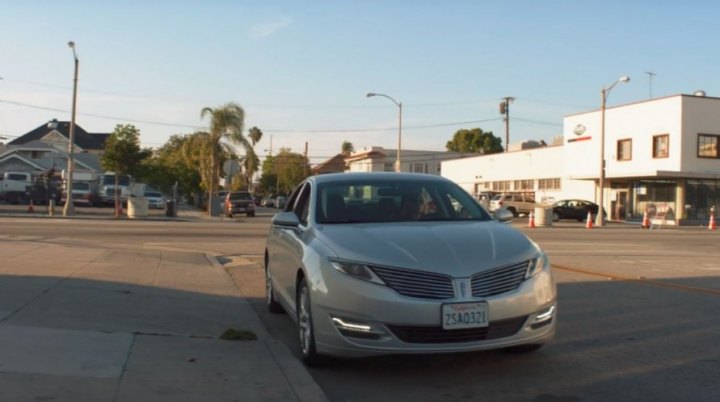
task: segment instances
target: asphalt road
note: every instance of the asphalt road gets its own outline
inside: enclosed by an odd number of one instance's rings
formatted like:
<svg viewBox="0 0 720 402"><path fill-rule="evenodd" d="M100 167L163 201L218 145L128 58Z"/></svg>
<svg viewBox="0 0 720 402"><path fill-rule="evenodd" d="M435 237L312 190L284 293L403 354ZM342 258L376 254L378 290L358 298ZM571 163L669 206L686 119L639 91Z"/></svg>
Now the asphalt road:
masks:
<svg viewBox="0 0 720 402"><path fill-rule="evenodd" d="M565 223L553 228L526 229L518 221L517 226L547 251L554 265L559 288L560 310L558 334L555 341L533 354L515 355L498 352L412 357L386 357L348 360L333 359L323 368L310 372L332 401L412 400L417 401L605 401L609 400L636 401L717 400L720 395L720 288L720 234L701 228L648 230L616 225L586 231L581 224ZM260 262L270 215L270 211L255 218L190 222L166 222L0 218L0 237L22 237L46 242L83 243L102 242L129 249L153 248L202 250L215 254L225 265L272 335L285 343L298 355L295 327L288 316L268 314L264 307L264 283Z"/></svg>

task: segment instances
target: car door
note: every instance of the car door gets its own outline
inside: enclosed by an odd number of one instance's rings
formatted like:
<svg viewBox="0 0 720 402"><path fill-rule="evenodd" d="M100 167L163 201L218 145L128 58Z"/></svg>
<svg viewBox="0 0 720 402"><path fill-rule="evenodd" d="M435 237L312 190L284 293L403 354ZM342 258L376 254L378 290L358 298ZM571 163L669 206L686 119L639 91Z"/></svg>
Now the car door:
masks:
<svg viewBox="0 0 720 402"><path fill-rule="evenodd" d="M558 219L567 219L569 214L567 205L569 201L563 200L565 201L560 201L555 203L553 207L553 211L558 215Z"/></svg>
<svg viewBox="0 0 720 402"><path fill-rule="evenodd" d="M273 282L274 289L285 302L294 309L295 299L295 282L296 274L302 260L303 250L303 245L300 240L307 227L307 217L305 222L294 228L276 226L272 227L269 239L269 249L270 271ZM283 212L295 213L300 218L295 208L300 199L309 199L310 184L306 183L296 187Z"/></svg>

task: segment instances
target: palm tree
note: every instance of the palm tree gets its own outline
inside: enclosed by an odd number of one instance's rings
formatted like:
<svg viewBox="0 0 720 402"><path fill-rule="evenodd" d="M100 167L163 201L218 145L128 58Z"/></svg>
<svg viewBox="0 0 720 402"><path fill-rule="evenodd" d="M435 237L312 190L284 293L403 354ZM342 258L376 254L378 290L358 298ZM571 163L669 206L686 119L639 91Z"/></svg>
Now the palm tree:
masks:
<svg viewBox="0 0 720 402"><path fill-rule="evenodd" d="M344 141L342 144L341 150L341 154L346 157L350 155L354 151L354 147L352 143L348 141Z"/></svg>
<svg viewBox="0 0 720 402"><path fill-rule="evenodd" d="M258 128L254 126L254 127L250 128L248 132L248 137L251 141L253 147L260 141L263 135L263 132Z"/></svg>
<svg viewBox="0 0 720 402"><path fill-rule="evenodd" d="M210 129L208 133L208 141L206 155L210 160L210 182L208 188L208 202L211 202L212 196L215 192L216 186L220 176L220 167L224 152L227 152L231 155L235 153L228 143L223 143L223 140L228 140L231 144L242 146L248 154L252 153L252 146L248 140L243 134L245 113L241 106L234 103L228 103L216 109L207 107L202 109L201 114L201 118L210 117ZM211 208L208 206L208 213L211 214Z"/></svg>
<svg viewBox="0 0 720 402"><path fill-rule="evenodd" d="M262 139L263 133L258 127L254 126L248 130L248 137L251 141L253 149L252 154L248 153L247 157L245 158L244 163L245 170L248 186L248 190L252 191L252 178L254 174L258 171L259 165L259 159L257 155L254 151L254 146Z"/></svg>

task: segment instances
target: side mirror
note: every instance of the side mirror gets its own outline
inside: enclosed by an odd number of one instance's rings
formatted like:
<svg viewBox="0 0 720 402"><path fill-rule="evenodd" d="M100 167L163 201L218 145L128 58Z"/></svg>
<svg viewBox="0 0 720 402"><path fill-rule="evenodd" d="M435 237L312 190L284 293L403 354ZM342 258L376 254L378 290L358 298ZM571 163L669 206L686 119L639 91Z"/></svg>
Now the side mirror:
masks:
<svg viewBox="0 0 720 402"><path fill-rule="evenodd" d="M294 212L282 212L275 215L272 220L272 224L275 226L287 227L292 228L297 228L300 223L299 219Z"/></svg>
<svg viewBox="0 0 720 402"><path fill-rule="evenodd" d="M512 212L505 208L499 208L494 211L494 215L495 219L499 221L504 223L508 223L511 222L514 216Z"/></svg>

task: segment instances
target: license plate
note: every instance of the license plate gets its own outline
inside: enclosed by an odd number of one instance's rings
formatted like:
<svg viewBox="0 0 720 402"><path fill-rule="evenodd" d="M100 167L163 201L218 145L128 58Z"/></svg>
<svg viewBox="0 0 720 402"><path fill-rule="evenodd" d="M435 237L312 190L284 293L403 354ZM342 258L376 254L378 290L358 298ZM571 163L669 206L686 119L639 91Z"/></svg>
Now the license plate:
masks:
<svg viewBox="0 0 720 402"><path fill-rule="evenodd" d="M485 302L474 302L470 303L464 303L442 304L442 321L443 329L449 330L456 329L473 328L486 327L490 324L488 319L489 313L488 304Z"/></svg>

